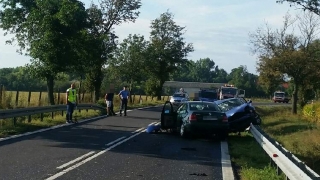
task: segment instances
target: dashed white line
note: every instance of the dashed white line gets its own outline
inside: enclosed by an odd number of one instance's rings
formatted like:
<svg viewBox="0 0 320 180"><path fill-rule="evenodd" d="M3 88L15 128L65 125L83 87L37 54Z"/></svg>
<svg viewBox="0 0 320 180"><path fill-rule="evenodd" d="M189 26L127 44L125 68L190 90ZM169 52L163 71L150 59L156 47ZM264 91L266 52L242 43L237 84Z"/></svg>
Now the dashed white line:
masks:
<svg viewBox="0 0 320 180"><path fill-rule="evenodd" d="M108 146L109 146L125 138L126 138L126 136L122 136L124 137L121 137L105 145Z"/></svg>
<svg viewBox="0 0 320 180"><path fill-rule="evenodd" d="M136 133L118 142L107 148L106 149L99 152L81 161L76 164L75 164L68 168L63 170L62 171L57 173L58 174L53 175L46 179L47 180L53 180L61 176L86 163L97 157L118 146L135 137L139 135L144 132L145 132L146 129L145 128L141 128L143 129L137 132L139 133ZM148 125L154 124L157 123L155 122Z"/></svg>
<svg viewBox="0 0 320 180"><path fill-rule="evenodd" d="M223 180L233 180L235 179L231 162L228 147L228 145L226 141L221 141L221 157L222 173Z"/></svg>
<svg viewBox="0 0 320 180"><path fill-rule="evenodd" d="M132 133L136 133L146 128L139 128L141 129L137 129L136 131L130 132Z"/></svg>
<svg viewBox="0 0 320 180"><path fill-rule="evenodd" d="M69 162L62 165L56 168L58 169L62 169L70 165L75 163L76 162L80 161L80 160L85 158L89 156L90 156L90 155L95 153L95 151L92 151L79 157L71 161L69 161Z"/></svg>

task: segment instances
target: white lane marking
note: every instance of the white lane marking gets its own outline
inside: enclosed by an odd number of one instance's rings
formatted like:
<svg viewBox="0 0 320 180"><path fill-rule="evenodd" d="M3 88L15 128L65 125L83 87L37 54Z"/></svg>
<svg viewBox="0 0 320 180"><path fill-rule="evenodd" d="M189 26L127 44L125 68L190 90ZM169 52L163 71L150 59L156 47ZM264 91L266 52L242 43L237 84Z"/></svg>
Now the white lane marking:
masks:
<svg viewBox="0 0 320 180"><path fill-rule="evenodd" d="M53 180L59 177L76 168L90 161L95 158L116 147L133 138L136 136L140 135L141 133L145 132L145 128L144 130L139 132L139 133L134 134L123 140L111 146L104 150L97 153L92 156L88 157L88 158L83 160L72 166L46 179L47 180Z"/></svg>
<svg viewBox="0 0 320 180"><path fill-rule="evenodd" d="M222 174L223 180L233 180L235 179L231 162L228 147L228 143L225 141L221 141L221 158L222 170Z"/></svg>
<svg viewBox="0 0 320 180"><path fill-rule="evenodd" d="M16 138L25 136L34 134L47 131L63 127L68 126L70 126L74 124L61 124L63 125L59 125L48 128L38 130L30 132L22 133L24 134L14 135L4 138L0 138L0 143L1 141L5 141L7 140ZM79 124L82 123L89 121L90 121L103 118L104 118L108 116L99 116L97 117L96 117L85 120L80 121Z"/></svg>
<svg viewBox="0 0 320 180"><path fill-rule="evenodd" d="M139 128L141 129L137 129L136 131L130 132L132 133L136 133L146 128ZM154 123L150 123L147 127L156 123L157 122L152 122Z"/></svg>
<svg viewBox="0 0 320 180"><path fill-rule="evenodd" d="M136 131L130 132L132 133L136 133L146 128L139 128L141 129L137 129Z"/></svg>
<svg viewBox="0 0 320 180"><path fill-rule="evenodd" d="M110 145L115 143L125 138L126 138L126 136L122 136L124 137L121 137L107 144L106 145L106 146L110 146Z"/></svg>
<svg viewBox="0 0 320 180"><path fill-rule="evenodd" d="M76 163L74 162L80 161L80 160L85 158L89 156L90 156L90 155L95 153L95 151L92 151L79 157L71 161L69 161L69 162L62 165L56 168L58 169L62 169L70 165Z"/></svg>
<svg viewBox="0 0 320 180"><path fill-rule="evenodd" d="M70 124L64 124L55 126L48 128L43 129L30 132L22 133L24 134L14 135L4 138L0 138L0 142L4 141L21 137L30 135L47 131L63 127L68 126L74 125L72 123ZM84 120L78 122L79 124L98 119L106 118L107 117L105 114L104 116L100 116ZM157 107L161 107L163 105L158 105L160 106L152 106L141 108L137 108L129 110L126 111L129 111L140 110L145 109Z"/></svg>

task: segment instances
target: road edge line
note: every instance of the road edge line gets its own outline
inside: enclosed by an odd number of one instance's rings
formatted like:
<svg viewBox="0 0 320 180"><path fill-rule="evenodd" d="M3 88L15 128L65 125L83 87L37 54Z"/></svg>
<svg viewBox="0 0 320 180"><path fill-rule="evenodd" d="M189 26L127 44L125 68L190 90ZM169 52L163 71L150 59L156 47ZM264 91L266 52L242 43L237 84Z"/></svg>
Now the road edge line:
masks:
<svg viewBox="0 0 320 180"><path fill-rule="evenodd" d="M229 150L227 141L221 141L221 159L222 175L222 179L225 180L235 180L234 174L230 158Z"/></svg>
<svg viewBox="0 0 320 180"><path fill-rule="evenodd" d="M71 124L62 124L54 126L47 128L42 129L34 131L28 132L21 134L14 135L3 138L0 138L0 142L4 142L5 141L22 137L39 133L52 130L55 129L64 127L69 126L76 125L73 123L69 123ZM104 116L99 116L87 119L82 120L75 124L81 124L90 121L98 120L101 119L109 117L106 115L102 115ZM135 108L127 111L129 111L140 110L145 109L157 107L162 107L159 105L157 106L151 106L140 108Z"/></svg>

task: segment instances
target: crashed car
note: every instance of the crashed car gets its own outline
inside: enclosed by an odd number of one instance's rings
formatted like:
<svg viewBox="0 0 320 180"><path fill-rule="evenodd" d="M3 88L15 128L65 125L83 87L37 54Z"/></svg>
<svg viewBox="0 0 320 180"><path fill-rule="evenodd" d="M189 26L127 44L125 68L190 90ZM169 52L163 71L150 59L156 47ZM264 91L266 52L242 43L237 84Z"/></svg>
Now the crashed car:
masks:
<svg viewBox="0 0 320 180"><path fill-rule="evenodd" d="M255 125L260 125L261 123L261 119L258 113L256 112L251 100L247 101L245 99L241 98L229 98L231 99L227 99L216 101L213 103L217 104L221 111L227 114L229 125L229 132L237 133L245 131L250 125L251 123Z"/></svg>
<svg viewBox="0 0 320 180"><path fill-rule="evenodd" d="M222 139L224 139L227 137L229 128L228 119L225 113L221 111L217 105L211 102L197 101L193 101L185 102L181 103L179 107L175 110L171 102L167 101L164 106L161 115L161 129L165 130L169 130L179 133L181 137L189 137L195 135L201 134L212 135L216 135Z"/></svg>

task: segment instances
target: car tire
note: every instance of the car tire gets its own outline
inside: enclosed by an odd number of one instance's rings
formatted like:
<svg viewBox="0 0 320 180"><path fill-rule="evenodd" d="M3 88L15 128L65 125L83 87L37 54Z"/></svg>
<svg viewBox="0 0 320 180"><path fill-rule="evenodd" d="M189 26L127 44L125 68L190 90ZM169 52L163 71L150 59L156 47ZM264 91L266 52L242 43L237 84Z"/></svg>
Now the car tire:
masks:
<svg viewBox="0 0 320 180"><path fill-rule="evenodd" d="M185 124L182 123L180 129L180 136L184 138L188 138L189 137L189 133L187 132L185 128Z"/></svg>
<svg viewBox="0 0 320 180"><path fill-rule="evenodd" d="M219 139L222 141L226 140L228 136L228 132L227 131L225 132L221 132L219 135Z"/></svg>

